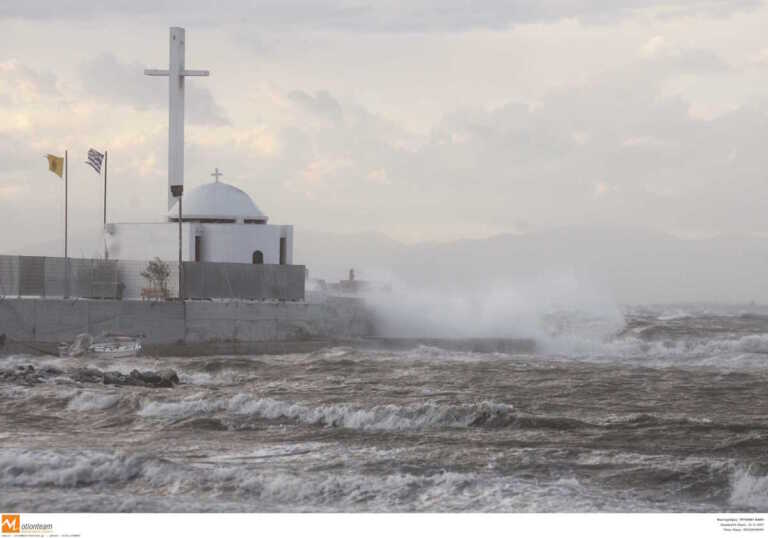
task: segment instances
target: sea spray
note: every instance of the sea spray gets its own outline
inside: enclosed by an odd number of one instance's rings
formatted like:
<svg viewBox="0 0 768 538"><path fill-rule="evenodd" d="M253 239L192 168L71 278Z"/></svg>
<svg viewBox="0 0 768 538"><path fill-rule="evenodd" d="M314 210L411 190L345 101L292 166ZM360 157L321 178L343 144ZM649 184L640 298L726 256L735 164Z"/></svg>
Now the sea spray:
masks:
<svg viewBox="0 0 768 538"><path fill-rule="evenodd" d="M731 489L730 502L734 507L743 508L756 509L762 511L768 510L768 475L760 475L754 474L747 468L740 467L734 471L731 480Z"/></svg>
<svg viewBox="0 0 768 538"><path fill-rule="evenodd" d="M533 338L546 348L563 349L573 346L574 342L599 343L624 328L624 317L620 308L609 295L569 273L516 282L500 283L460 289L412 288L400 285L387 292L379 291L366 294L365 299L374 313L377 334L384 337L431 338Z"/></svg>

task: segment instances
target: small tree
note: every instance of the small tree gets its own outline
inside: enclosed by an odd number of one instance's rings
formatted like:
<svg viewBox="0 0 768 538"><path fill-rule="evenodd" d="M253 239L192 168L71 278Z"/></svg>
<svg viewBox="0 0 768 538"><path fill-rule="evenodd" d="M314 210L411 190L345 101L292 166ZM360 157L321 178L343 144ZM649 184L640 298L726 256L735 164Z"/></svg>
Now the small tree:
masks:
<svg viewBox="0 0 768 538"><path fill-rule="evenodd" d="M164 296L168 296L168 279L170 275L170 269L168 265L157 256L154 260L150 260L146 268L140 275L149 281L150 286L159 289L163 292Z"/></svg>

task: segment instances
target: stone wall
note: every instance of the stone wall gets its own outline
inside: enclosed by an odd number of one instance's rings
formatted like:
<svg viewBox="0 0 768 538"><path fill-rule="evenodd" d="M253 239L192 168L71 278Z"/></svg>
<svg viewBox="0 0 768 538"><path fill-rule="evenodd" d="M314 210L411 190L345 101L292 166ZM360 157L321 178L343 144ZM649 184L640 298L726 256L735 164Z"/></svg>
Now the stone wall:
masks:
<svg viewBox="0 0 768 538"><path fill-rule="evenodd" d="M330 298L318 303L294 302L206 301L169 302L163 301L34 299L0 298L0 332L8 343L51 344L70 340L79 333L101 334L107 332L129 334L143 334L145 344L170 345L279 342L344 339L370 335L372 331L370 317L362 301L354 298Z"/></svg>

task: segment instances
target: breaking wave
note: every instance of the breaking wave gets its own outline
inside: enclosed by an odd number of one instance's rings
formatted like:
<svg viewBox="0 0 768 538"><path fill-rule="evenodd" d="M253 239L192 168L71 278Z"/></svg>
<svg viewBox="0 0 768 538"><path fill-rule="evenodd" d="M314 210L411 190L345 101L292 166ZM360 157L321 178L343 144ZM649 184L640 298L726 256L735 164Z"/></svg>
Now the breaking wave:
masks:
<svg viewBox="0 0 768 538"><path fill-rule="evenodd" d="M141 474L145 458L138 456L130 456L105 452L85 451L28 450L13 449L0 452L0 486L41 486L74 487L84 486L102 482L121 482L132 479Z"/></svg>
<svg viewBox="0 0 768 538"><path fill-rule="evenodd" d="M367 430L401 431L438 427L458 428L476 426L489 426L507 424L516 418L513 406L506 404L486 401L478 403L459 405L445 405L429 402L406 406L382 405L367 408L356 408L348 405L334 404L314 406L268 398L253 399L245 394L238 394L229 399L210 400L198 399L175 402L146 402L139 411L139 416L181 419L220 412L254 416L266 419L290 419L306 424Z"/></svg>
<svg viewBox="0 0 768 538"><path fill-rule="evenodd" d="M102 394L95 392L81 391L72 398L67 405L68 409L79 411L90 411L105 410L114 407L120 400L120 396L116 394Z"/></svg>
<svg viewBox="0 0 768 538"><path fill-rule="evenodd" d="M232 422L232 418L253 417L269 420L286 419L309 425L376 431L409 431L440 428L490 428L549 429L562 431L588 429L638 430L643 428L676 427L695 432L722 430L738 433L762 431L760 424L715 422L705 417L701 418L671 414L662 416L649 414L611 415L592 421L559 415L537 415L516 411L512 405L490 401L457 405L428 402L402 406L390 404L365 408L342 404L322 404L316 406L267 398L254 399L242 393L227 399L191 399L179 401L146 401L137 412L142 417L171 419L180 427L188 428L193 426L213 430L242 427Z"/></svg>
<svg viewBox="0 0 768 538"><path fill-rule="evenodd" d="M145 504L144 511L173 509L177 511L218 511L231 499L236 499L251 511L328 511L348 510L391 511L413 510L442 511L462 510L477 511L585 511L596 510L649 511L659 506L620 490L597 488L588 480L572 476L561 476L530 478L497 474L493 468L464 471L451 471L439 468L417 472L375 472L375 466L366 471L356 467L343 470L317 469L310 473L297 472L289 467L269 466L244 467L210 460L202 467L196 464L174 462L146 455L128 455L118 452L87 450L43 449L11 449L0 455L0 487L36 487L86 490L100 486L124 487L129 481L136 484L123 494L114 494L91 507L91 511L114 511L128 509L136 505L137 499L128 498L131 490L165 492L154 506ZM731 503L734 507L764 509L766 505L766 478L753 477L742 470L733 474ZM319 462L329 456L325 446L306 446ZM660 474L668 476L672 468L663 467L649 473L648 480ZM199 502L196 492L208 493L207 501ZM377 457L385 460L395 455L384 452ZM630 473L629 478L635 481L640 477ZM709 485L716 488L718 480L714 479ZM177 504L164 504L176 497Z"/></svg>
<svg viewBox="0 0 768 538"><path fill-rule="evenodd" d="M173 505L175 511L217 511L219 501L202 503L195 499L194 492L205 491L224 502L233 497L241 500L249 510L334 511L349 509L377 511L427 510L518 511L553 511L569 509L592 510L611 501L611 496L590 491L575 478L557 478L545 481L498 477L480 472L460 472L439 470L423 473L399 472L379 474L328 470L305 474L285 469L266 470L259 468L246 469L219 464L203 472L195 465L176 463L149 456L129 456L113 452L50 449L46 450L10 450L0 456L0 487L38 487L86 490L94 486L136 482L140 489L150 488L172 494L160 497L154 507L148 504L145 510L168 510L166 500L174 496L192 495L186 505ZM111 511L129 509L138 502L127 493L101 499L90 511Z"/></svg>
<svg viewBox="0 0 768 538"><path fill-rule="evenodd" d="M768 510L768 476L757 476L753 474L747 469L743 468L738 468L733 474L731 481L731 487L730 504L736 507L744 507L764 511Z"/></svg>

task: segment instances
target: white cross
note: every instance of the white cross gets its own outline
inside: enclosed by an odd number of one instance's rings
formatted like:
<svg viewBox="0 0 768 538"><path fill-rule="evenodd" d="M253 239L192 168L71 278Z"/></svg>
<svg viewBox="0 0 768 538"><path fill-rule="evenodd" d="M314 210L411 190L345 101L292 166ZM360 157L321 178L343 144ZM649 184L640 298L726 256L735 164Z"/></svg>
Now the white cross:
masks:
<svg viewBox="0 0 768 538"><path fill-rule="evenodd" d="M219 181L219 177L223 175L223 172L222 174L216 166L214 173L213 173L210 175L215 177L215 181L217 182Z"/></svg>
<svg viewBox="0 0 768 538"><path fill-rule="evenodd" d="M190 76L209 76L209 70L185 70L185 29L178 27L170 27L170 38L169 69L145 69L143 74L151 76L169 76L169 142L168 165L168 209L173 205L173 197L171 191L171 186L184 184L184 99L185 77Z"/></svg>

